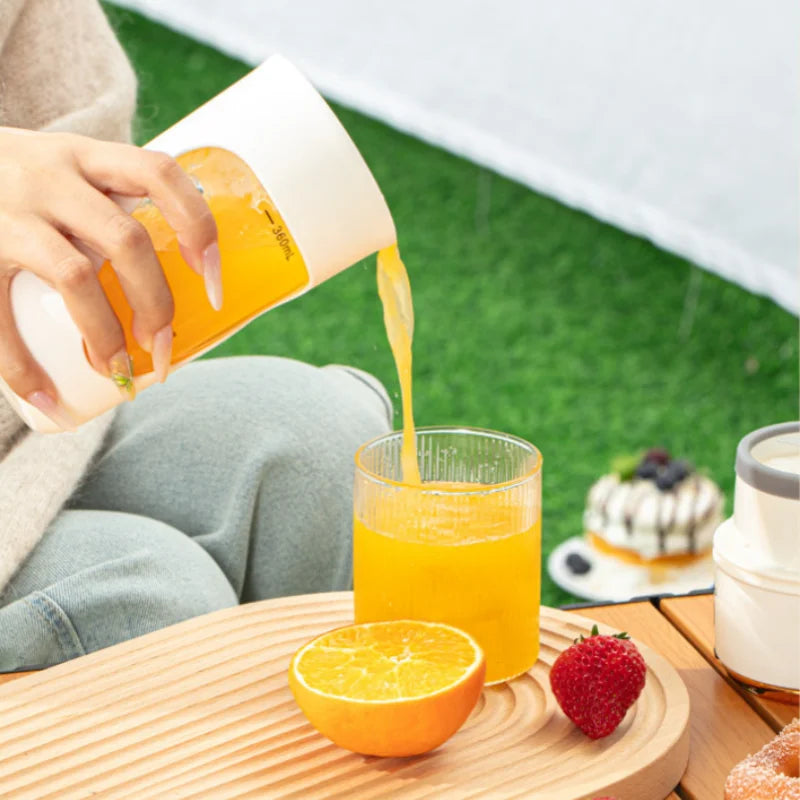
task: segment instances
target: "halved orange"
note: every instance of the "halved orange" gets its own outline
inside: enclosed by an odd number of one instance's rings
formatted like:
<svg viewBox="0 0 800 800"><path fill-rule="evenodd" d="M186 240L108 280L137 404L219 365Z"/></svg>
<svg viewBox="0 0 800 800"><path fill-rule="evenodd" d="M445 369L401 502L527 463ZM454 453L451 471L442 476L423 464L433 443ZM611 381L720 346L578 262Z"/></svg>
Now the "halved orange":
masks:
<svg viewBox="0 0 800 800"><path fill-rule="evenodd" d="M485 679L485 659L479 645L465 632L445 624L405 620L352 625L324 633L299 649L290 664L289 683L298 704L310 723L321 733L340 746L361 754L393 757L417 755L439 747L462 726L478 700Z"/></svg>

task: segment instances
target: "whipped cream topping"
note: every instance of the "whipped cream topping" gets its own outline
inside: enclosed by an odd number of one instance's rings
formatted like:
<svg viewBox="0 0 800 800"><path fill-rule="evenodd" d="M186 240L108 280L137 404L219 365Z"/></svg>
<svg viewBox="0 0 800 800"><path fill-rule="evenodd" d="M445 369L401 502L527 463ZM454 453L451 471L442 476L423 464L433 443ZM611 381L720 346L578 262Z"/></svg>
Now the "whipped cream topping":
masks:
<svg viewBox="0 0 800 800"><path fill-rule="evenodd" d="M618 474L609 474L600 478L590 489L584 514L584 527L607 541L612 545L636 551L645 558L652 558L662 555L703 552L711 547L714 531L722 520L723 497L717 485L705 476L693 474L667 491L659 490L652 480L640 479L621 481Z"/></svg>

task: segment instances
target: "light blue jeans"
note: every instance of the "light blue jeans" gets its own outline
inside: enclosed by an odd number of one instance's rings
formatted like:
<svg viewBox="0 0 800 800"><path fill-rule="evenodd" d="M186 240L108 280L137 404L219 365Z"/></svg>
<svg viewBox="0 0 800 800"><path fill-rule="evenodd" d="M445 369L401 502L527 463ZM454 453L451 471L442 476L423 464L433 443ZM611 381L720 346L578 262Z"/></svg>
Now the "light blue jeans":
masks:
<svg viewBox="0 0 800 800"><path fill-rule="evenodd" d="M0 670L57 663L195 616L243 602L278 596L349 588L352 577L351 549L353 456L359 444L390 429L392 408L383 386L368 374L342 366L320 368L279 358L245 357L196 362L178 371L162 386L152 387L118 412L102 451L68 508L57 517L0 598Z"/></svg>

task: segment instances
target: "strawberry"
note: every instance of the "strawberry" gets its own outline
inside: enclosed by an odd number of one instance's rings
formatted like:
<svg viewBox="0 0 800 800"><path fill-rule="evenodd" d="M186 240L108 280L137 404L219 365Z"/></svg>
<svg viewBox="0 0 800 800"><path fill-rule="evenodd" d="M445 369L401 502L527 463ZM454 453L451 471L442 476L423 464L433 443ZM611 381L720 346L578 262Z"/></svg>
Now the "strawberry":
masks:
<svg viewBox="0 0 800 800"><path fill-rule="evenodd" d="M579 637L573 645L559 655L550 670L550 684L554 695L564 713L590 738L598 739L613 733L641 692L645 684L646 665L641 655L626 633L612 635L600 635L595 624L589 638Z"/></svg>

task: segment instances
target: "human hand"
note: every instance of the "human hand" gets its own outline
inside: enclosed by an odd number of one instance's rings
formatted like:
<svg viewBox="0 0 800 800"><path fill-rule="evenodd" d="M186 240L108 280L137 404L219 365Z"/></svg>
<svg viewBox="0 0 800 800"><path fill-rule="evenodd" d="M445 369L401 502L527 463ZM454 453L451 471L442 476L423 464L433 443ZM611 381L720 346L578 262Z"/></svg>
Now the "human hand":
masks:
<svg viewBox="0 0 800 800"><path fill-rule="evenodd" d="M133 312L133 334L141 347L151 353L157 378L163 381L170 365L174 306L172 295L146 229L108 195L151 198L175 231L186 263L204 279L211 304L217 309L221 301L220 259L215 221L201 193L173 159L164 154L66 133L40 133L0 127L0 375L17 395L27 400L63 428L75 427L48 376L29 353L15 325L10 300L10 281L20 269L29 270L61 293L68 310L83 337L92 367L102 374L131 379L131 368L122 327L95 273L104 260L110 260Z"/></svg>

